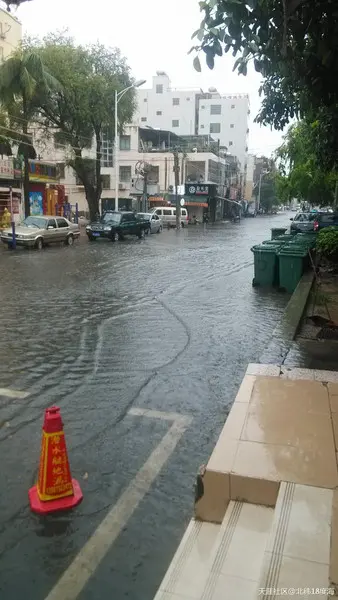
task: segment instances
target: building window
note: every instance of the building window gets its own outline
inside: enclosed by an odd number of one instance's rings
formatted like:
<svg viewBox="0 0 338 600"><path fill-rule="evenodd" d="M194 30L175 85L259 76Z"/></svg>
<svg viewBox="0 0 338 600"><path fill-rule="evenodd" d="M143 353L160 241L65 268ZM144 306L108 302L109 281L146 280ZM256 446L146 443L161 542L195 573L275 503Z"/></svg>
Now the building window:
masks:
<svg viewBox="0 0 338 600"><path fill-rule="evenodd" d="M158 94L162 94L163 92L163 84L157 84L156 87L156 93Z"/></svg>
<svg viewBox="0 0 338 600"><path fill-rule="evenodd" d="M172 99L173 106L179 106L180 104L180 98L179 98L176 97Z"/></svg>
<svg viewBox="0 0 338 600"><path fill-rule="evenodd" d="M103 130L102 136L101 159L101 163L103 167L113 167L113 146L114 148L112 133L108 127Z"/></svg>
<svg viewBox="0 0 338 600"><path fill-rule="evenodd" d="M142 100L146 103L147 102L147 98L145 98Z"/></svg>
<svg viewBox="0 0 338 600"><path fill-rule="evenodd" d="M60 179L65 179L65 163L61 162L59 163L57 163L57 165L58 175Z"/></svg>
<svg viewBox="0 0 338 600"><path fill-rule="evenodd" d="M109 190L110 188L110 175L108 174L103 174L101 175L101 179L102 189L105 190Z"/></svg>
<svg viewBox="0 0 338 600"><path fill-rule="evenodd" d="M230 128L234 128L234 124L230 124Z"/></svg>
<svg viewBox="0 0 338 600"><path fill-rule="evenodd" d="M172 122L172 127L174 128L179 127L179 120L177 119L173 119Z"/></svg>
<svg viewBox="0 0 338 600"><path fill-rule="evenodd" d="M160 183L159 182L159 166L157 165L151 165L151 166L148 172L148 179L149 183L156 184Z"/></svg>
<svg viewBox="0 0 338 600"><path fill-rule="evenodd" d="M212 105L214 104L210 105L210 114L213 115L220 115L221 113L221 105Z"/></svg>
<svg viewBox="0 0 338 600"><path fill-rule="evenodd" d="M229 147L233 145L233 141L229 141Z"/></svg>
<svg viewBox="0 0 338 600"><path fill-rule="evenodd" d="M121 135L120 138L120 150L130 150L131 148L131 136L129 135Z"/></svg>
<svg viewBox="0 0 338 600"><path fill-rule="evenodd" d="M210 123L210 133L220 133L221 129L221 124L219 123Z"/></svg>
<svg viewBox="0 0 338 600"><path fill-rule="evenodd" d="M190 101L190 97L188 97L187 96L186 101Z"/></svg>
<svg viewBox="0 0 338 600"><path fill-rule="evenodd" d="M156 115L159 116L163 115L162 114L162 111L158 110L157 112L156 110Z"/></svg>
<svg viewBox="0 0 338 600"><path fill-rule="evenodd" d="M200 107L202 110L206 108L205 107L204 105L200 105L202 106Z"/></svg>
<svg viewBox="0 0 338 600"><path fill-rule="evenodd" d="M204 129L204 124L201 124L200 128L203 129Z"/></svg>
<svg viewBox="0 0 338 600"><path fill-rule="evenodd" d="M235 105L233 103L231 106L231 109L235 109Z"/></svg>
<svg viewBox="0 0 338 600"><path fill-rule="evenodd" d="M131 166L120 166L119 171L119 178L121 182L130 182L131 180Z"/></svg>
<svg viewBox="0 0 338 600"><path fill-rule="evenodd" d="M141 117L141 122L146 122L147 120L147 118L145 117Z"/></svg>

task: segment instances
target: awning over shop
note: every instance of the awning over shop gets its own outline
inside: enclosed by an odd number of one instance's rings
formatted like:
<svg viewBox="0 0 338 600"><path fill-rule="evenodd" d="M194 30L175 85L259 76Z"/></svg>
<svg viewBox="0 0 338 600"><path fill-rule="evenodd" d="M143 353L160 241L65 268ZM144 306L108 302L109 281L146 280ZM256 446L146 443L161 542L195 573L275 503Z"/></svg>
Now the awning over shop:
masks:
<svg viewBox="0 0 338 600"><path fill-rule="evenodd" d="M237 206L242 207L241 203L237 201L233 200L229 198L219 197L221 196L216 196L217 201L218 200L221 200L226 201L232 204L239 205Z"/></svg>
<svg viewBox="0 0 338 600"><path fill-rule="evenodd" d="M197 202L191 201L193 202L187 201L186 200L184 206L188 206L199 207L208 208L208 203L202 202Z"/></svg>

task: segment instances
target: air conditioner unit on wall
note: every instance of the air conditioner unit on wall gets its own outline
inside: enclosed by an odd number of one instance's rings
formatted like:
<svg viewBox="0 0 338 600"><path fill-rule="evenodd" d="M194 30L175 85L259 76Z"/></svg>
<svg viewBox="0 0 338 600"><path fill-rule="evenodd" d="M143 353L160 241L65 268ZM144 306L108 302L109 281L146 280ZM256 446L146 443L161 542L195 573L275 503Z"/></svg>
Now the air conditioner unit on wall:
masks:
<svg viewBox="0 0 338 600"><path fill-rule="evenodd" d="M124 183L119 183L119 190L125 190L126 188L126 184Z"/></svg>

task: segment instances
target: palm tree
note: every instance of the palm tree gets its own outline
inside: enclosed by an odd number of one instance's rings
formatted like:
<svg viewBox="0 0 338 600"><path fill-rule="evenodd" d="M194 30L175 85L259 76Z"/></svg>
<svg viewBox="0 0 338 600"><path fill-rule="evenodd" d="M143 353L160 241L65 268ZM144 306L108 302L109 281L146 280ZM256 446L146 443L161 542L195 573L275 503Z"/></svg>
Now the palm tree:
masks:
<svg viewBox="0 0 338 600"><path fill-rule="evenodd" d="M20 142L18 153L24 157L24 194L25 216L29 216L30 212L29 191L29 159L36 156L28 130L30 122L38 115L39 103L46 95L60 86L56 79L46 69L39 55L32 51L23 49L19 49L0 66L0 103L8 113L10 123L18 132L18 136L14 133L12 137Z"/></svg>

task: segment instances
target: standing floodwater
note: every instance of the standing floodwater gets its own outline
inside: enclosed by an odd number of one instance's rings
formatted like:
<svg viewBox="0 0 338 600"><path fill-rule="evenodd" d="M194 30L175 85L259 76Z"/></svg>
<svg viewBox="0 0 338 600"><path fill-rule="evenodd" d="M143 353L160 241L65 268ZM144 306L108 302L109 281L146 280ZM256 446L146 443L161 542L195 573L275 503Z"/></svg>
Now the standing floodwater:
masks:
<svg viewBox="0 0 338 600"><path fill-rule="evenodd" d="M208 459L248 363L258 361L286 304L288 296L252 288L253 258L250 247L270 237L270 228L287 225L287 214L274 217L250 219L234 224L206 227L190 226L179 233L167 231L142 241L132 239L117 244L81 241L73 248L51 248L41 252L0 252L2 324L0 340L0 385L30 393L25 399L0 396L0 439L2 491L0 501L0 598L43 600L128 487L130 506L120 499L117 534L109 547L102 560L98 559L77 597L81 600L151 600L193 511L193 486L198 465ZM80 480L84 501L73 513L42 520L29 512L27 490L35 482L44 407L56 404L62 409L73 476ZM190 417L174 448L160 446L172 423L169 413ZM137 476L148 459L151 463L149 489L139 489ZM62 600L68 596L56 586L53 600ZM140 408L156 411L143 416ZM165 456L157 473L156 462Z"/></svg>

